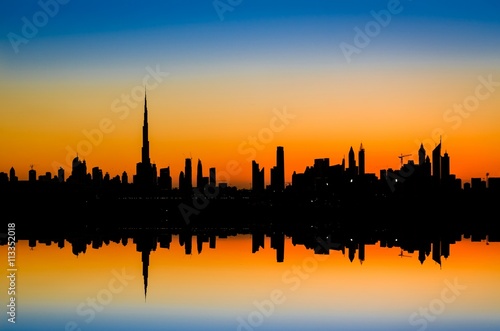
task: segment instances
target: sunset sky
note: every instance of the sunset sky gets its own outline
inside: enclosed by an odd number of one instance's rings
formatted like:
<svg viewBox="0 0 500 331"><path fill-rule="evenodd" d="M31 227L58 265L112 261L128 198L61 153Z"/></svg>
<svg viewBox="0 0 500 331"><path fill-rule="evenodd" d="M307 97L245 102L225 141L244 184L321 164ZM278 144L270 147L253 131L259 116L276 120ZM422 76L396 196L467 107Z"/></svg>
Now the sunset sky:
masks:
<svg viewBox="0 0 500 331"><path fill-rule="evenodd" d="M52 0L32 1L5 0L0 3L0 172L8 172L13 166L19 179L26 179L31 164L39 175L62 166L70 173L70 161L77 154L86 161L88 169L98 166L113 177L126 171L131 178L141 157L144 85L148 96L150 156L158 168L170 167L175 187L186 158L202 159L206 177L209 167L216 167L221 179L239 187L250 187L252 158L265 168L265 182L269 183L271 167L275 165L276 146L285 146L285 181L290 182L293 171L302 172L318 158L330 158L331 165L340 163L351 147L357 152L361 142L366 150L366 171L379 175L379 169L399 168L399 154L412 154L414 160L421 142L429 155L442 135L442 150L448 152L451 160L451 171L466 182L472 177L500 177L500 3L495 1L463 1L443 4L432 1L342 1L193 0L139 1Z"/></svg>

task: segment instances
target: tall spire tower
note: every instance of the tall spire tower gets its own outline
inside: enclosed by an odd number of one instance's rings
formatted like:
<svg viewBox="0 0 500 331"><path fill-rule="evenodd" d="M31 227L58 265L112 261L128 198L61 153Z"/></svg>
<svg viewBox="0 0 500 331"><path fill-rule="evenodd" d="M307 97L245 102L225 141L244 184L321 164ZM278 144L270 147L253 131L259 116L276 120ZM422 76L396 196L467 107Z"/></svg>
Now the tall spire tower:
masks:
<svg viewBox="0 0 500 331"><path fill-rule="evenodd" d="M134 175L134 184L137 184L144 188L150 188L154 187L157 183L157 172L156 165L151 163L149 153L148 125L148 120L147 99L146 90L145 88L144 111L144 119L142 131L142 136L143 142L141 150L141 162L137 163L136 170L136 175Z"/></svg>
<svg viewBox="0 0 500 331"><path fill-rule="evenodd" d="M149 150L148 129L148 117L147 102L146 87L145 90L144 111L143 137L142 156L142 164L145 165L149 165L150 163Z"/></svg>

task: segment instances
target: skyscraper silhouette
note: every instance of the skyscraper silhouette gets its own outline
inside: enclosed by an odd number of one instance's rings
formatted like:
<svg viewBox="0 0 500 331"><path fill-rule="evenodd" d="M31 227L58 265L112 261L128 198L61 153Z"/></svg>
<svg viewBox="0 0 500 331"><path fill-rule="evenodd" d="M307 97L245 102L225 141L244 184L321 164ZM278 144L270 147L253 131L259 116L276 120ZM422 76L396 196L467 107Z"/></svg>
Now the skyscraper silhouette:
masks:
<svg viewBox="0 0 500 331"><path fill-rule="evenodd" d="M359 168L359 175L362 176L365 174L365 151L362 144L360 146L359 154L358 152Z"/></svg>
<svg viewBox="0 0 500 331"><path fill-rule="evenodd" d="M16 176L14 167L11 167L9 174L10 180L12 182L16 182L18 181L18 177Z"/></svg>
<svg viewBox="0 0 500 331"><path fill-rule="evenodd" d="M172 188L172 178L170 174L170 167L166 167L168 168L161 168L160 171L160 175L158 180L158 184L160 188L160 189L171 190Z"/></svg>
<svg viewBox="0 0 500 331"><path fill-rule="evenodd" d="M58 170L58 175L57 173L58 181L60 182L64 182L65 180L65 173L64 168L60 167Z"/></svg>
<svg viewBox="0 0 500 331"><path fill-rule="evenodd" d="M447 152L446 151L441 159L441 178L443 181L447 181L449 179L450 175L450 160L449 156Z"/></svg>
<svg viewBox="0 0 500 331"><path fill-rule="evenodd" d="M435 184L439 184L441 179L441 140L439 143L434 149L432 153L432 173L433 179Z"/></svg>
<svg viewBox="0 0 500 331"><path fill-rule="evenodd" d="M264 190L265 185L264 176L264 169L259 169L259 165L254 159L252 162L252 191L258 193L263 192Z"/></svg>
<svg viewBox="0 0 500 331"><path fill-rule="evenodd" d="M36 182L36 170L33 169L33 166L31 166L31 168L28 173L29 178L29 182Z"/></svg>
<svg viewBox="0 0 500 331"><path fill-rule="evenodd" d="M216 168L214 167L210 168L209 169L209 182L210 186L215 187L216 185Z"/></svg>
<svg viewBox="0 0 500 331"><path fill-rule="evenodd" d="M144 109L144 120L142 134L142 138L143 142L141 150L141 162L137 163L136 170L136 174L134 177L134 183L141 187L146 188L150 188L156 185L157 177L157 172L155 164L151 164L150 159L149 150L148 127L148 118L147 99L146 92L145 90Z"/></svg>
<svg viewBox="0 0 500 331"><path fill-rule="evenodd" d="M196 185L199 189L203 189L203 176L202 163L200 159L198 159L197 168L197 181Z"/></svg>
<svg viewBox="0 0 500 331"><path fill-rule="evenodd" d="M185 161L185 173L186 188L190 189L193 187L192 180L192 162L191 158L186 158Z"/></svg>
<svg viewBox="0 0 500 331"><path fill-rule="evenodd" d="M419 161L418 165L422 167L425 165L426 156L426 152L424 148L424 147L422 142L418 152Z"/></svg>
<svg viewBox="0 0 500 331"><path fill-rule="evenodd" d="M348 155L348 173L350 176L354 176L358 174L358 171L356 166L355 155L355 154L353 149L351 145Z"/></svg>
<svg viewBox="0 0 500 331"><path fill-rule="evenodd" d="M285 186L285 182L284 161L284 148L281 146L277 146L276 166L271 169L271 186L274 191L280 192L284 190Z"/></svg>

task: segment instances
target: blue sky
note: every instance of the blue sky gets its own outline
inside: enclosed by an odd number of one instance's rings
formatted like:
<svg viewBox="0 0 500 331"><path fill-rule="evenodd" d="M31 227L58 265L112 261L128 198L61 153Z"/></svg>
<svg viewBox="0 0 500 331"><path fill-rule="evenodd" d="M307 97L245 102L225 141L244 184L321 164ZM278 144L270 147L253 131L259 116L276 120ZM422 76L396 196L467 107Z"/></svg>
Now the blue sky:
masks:
<svg viewBox="0 0 500 331"><path fill-rule="evenodd" d="M500 65L500 1L472 1L442 2L419 0L383 1L325 0L296 1L232 0L101 1L63 0L22 1L5 0L0 3L0 92L7 114L0 119L18 128L32 118L41 118L34 129L49 133L56 124L48 118L67 119L71 122L59 125L65 135L44 164L65 158L65 144L76 146L81 138L79 134L105 116L115 98L137 84L144 76L145 68L158 66L171 74L162 86L149 94L152 109L174 109L177 120L192 126L205 127L206 123L192 123L192 119L201 118L208 112L219 111L219 122L212 125L242 126L223 139L236 145L245 138L243 132L259 132L261 124L251 123L274 108L286 105L305 115L291 137L316 135L329 136L334 128L323 124L331 123L350 140L373 141L381 147L385 138L399 143L401 131L389 137L386 133L396 129L381 116L375 132L368 134L367 129L361 126L349 133L343 130L361 117L374 127L374 122L366 120L383 109L388 99L394 104L385 116L406 121L421 120L420 130L408 134L406 146L394 146L400 150L412 150L415 140L426 140L434 128L443 126L443 112L454 103L463 101L477 83L477 76L497 75ZM376 21L375 15L384 17L391 6L398 8L384 27L378 22L378 29L370 39L369 46L350 56L350 63L340 44L354 45L359 31L364 31ZM196 153L198 149L194 138L186 137L181 146ZM491 98L482 119L486 123L493 123L485 117L493 114L495 99ZM360 113L364 100L372 100L375 111ZM36 33L25 37L27 22L33 25L39 19ZM32 147L28 145L15 149L24 156ZM183 155L177 151L173 158L182 163ZM128 122L121 130L137 128ZM25 38L13 47L13 38ZM469 132L461 129L460 134L463 140ZM376 167L384 166L392 161L381 161ZM490 148L498 145L489 137ZM124 140L112 135L116 144ZM23 166L32 162L23 159ZM481 130L487 136L489 128ZM401 96L394 95L396 88Z"/></svg>

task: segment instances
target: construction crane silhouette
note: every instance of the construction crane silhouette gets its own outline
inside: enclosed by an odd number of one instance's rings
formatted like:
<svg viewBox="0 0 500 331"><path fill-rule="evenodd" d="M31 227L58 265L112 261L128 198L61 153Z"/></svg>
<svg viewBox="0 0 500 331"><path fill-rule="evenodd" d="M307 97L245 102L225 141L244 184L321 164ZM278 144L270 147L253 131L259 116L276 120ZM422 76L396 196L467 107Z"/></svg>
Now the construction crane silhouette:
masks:
<svg viewBox="0 0 500 331"><path fill-rule="evenodd" d="M413 154L408 154L404 155L402 154L397 157L401 159L401 167L403 167L403 162L405 157L411 156Z"/></svg>
<svg viewBox="0 0 500 331"><path fill-rule="evenodd" d="M398 254L398 256L403 257L411 257L411 255L405 255L403 251L403 250L402 248L400 254Z"/></svg>

